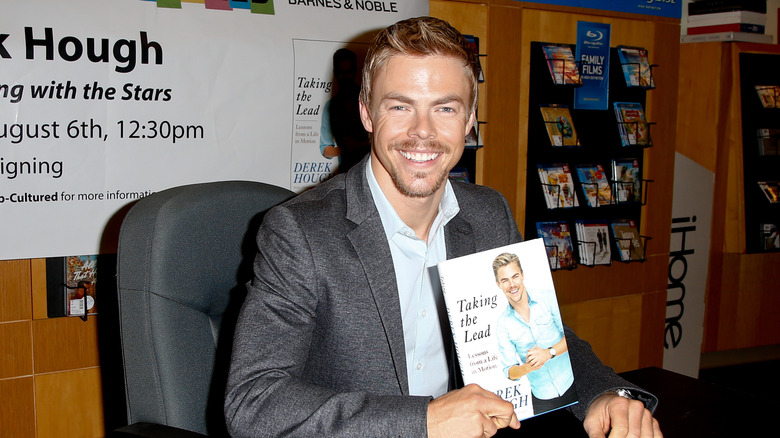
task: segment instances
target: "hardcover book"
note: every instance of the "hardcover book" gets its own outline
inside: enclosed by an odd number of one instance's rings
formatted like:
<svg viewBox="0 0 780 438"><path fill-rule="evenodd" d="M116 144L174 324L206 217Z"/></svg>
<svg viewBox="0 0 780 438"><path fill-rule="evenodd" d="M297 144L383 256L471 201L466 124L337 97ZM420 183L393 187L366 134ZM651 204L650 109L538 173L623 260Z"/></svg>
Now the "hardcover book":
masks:
<svg viewBox="0 0 780 438"><path fill-rule="evenodd" d="M744 32L762 34L765 32L765 26L745 23L731 23L725 24L703 26L689 26L687 29L687 34L690 35L705 34L723 32Z"/></svg>
<svg viewBox="0 0 780 438"><path fill-rule="evenodd" d="M689 15L698 15L716 12L739 11L745 10L763 13L767 13L767 7L766 0L699 0L688 3L688 9Z"/></svg>
<svg viewBox="0 0 780 438"><path fill-rule="evenodd" d="M564 221L551 221L547 222L536 222L537 236L543 240L550 268L554 270L575 268L576 264L571 234L568 224Z"/></svg>
<svg viewBox="0 0 780 438"><path fill-rule="evenodd" d="M764 194L770 203L778 203L780 192L779 185L778 181L759 181L758 184Z"/></svg>
<svg viewBox="0 0 780 438"><path fill-rule="evenodd" d="M648 59L647 49L639 47L624 46L620 45L617 49L625 80L628 87L655 88L652 72Z"/></svg>
<svg viewBox="0 0 780 438"><path fill-rule="evenodd" d="M580 146L580 144L571 114L568 106L561 104L541 104L540 108L551 145L556 147L565 146Z"/></svg>
<svg viewBox="0 0 780 438"><path fill-rule="evenodd" d="M522 420L578 403L569 355L551 273L544 257L544 247L540 238L439 262L438 269L457 356L465 385L475 383L513 404L518 419Z"/></svg>
<svg viewBox="0 0 780 438"><path fill-rule="evenodd" d="M765 26L767 19L767 15L763 13L751 11L740 10L732 11L720 12L696 15L689 15L688 20L688 27L707 26L724 24L741 23Z"/></svg>
<svg viewBox="0 0 780 438"><path fill-rule="evenodd" d="M761 225L761 250L775 250L780 249L780 234L778 233L778 229L777 224L763 223L759 225Z"/></svg>
<svg viewBox="0 0 780 438"><path fill-rule="evenodd" d="M589 207L598 207L604 205L608 205L613 203L612 192L606 175L603 168L600 164L583 164L575 166L577 176L580 182L581 187L586 200Z"/></svg>
<svg viewBox="0 0 780 438"><path fill-rule="evenodd" d="M641 103L635 102L614 102L613 104L619 129L621 144L625 146L639 145L646 146L652 144L650 138L648 126Z"/></svg>
<svg viewBox="0 0 780 438"><path fill-rule="evenodd" d="M612 165L615 199L617 203L632 202L640 202L642 198L641 185L641 171L638 160L629 158L630 159L616 159L612 160Z"/></svg>
<svg viewBox="0 0 780 438"><path fill-rule="evenodd" d="M780 137L780 129L760 128L757 133L759 151L759 155L779 155L778 140Z"/></svg>
<svg viewBox="0 0 780 438"><path fill-rule="evenodd" d="M644 260L645 256L644 247L638 229L634 220L628 219L621 219L612 221L611 226L613 237L617 245L619 252L620 260L625 261L635 261Z"/></svg>
<svg viewBox="0 0 780 438"><path fill-rule="evenodd" d="M731 42L735 41L761 43L766 44L772 43L773 39L773 35L749 32L720 32L695 35L685 35L681 37L681 43L708 42Z"/></svg>
<svg viewBox="0 0 780 438"><path fill-rule="evenodd" d="M551 209L558 208L569 208L579 206L570 170L568 164L538 164L537 168L545 199L547 208Z"/></svg>
<svg viewBox="0 0 780 438"><path fill-rule="evenodd" d="M589 220L576 220L576 230L580 263L587 265L607 265L611 264L611 249L609 235L609 225L607 221Z"/></svg>
<svg viewBox="0 0 780 438"><path fill-rule="evenodd" d="M572 48L569 44L542 43L542 49L554 84L559 85L582 85L579 71L578 64L575 60Z"/></svg>

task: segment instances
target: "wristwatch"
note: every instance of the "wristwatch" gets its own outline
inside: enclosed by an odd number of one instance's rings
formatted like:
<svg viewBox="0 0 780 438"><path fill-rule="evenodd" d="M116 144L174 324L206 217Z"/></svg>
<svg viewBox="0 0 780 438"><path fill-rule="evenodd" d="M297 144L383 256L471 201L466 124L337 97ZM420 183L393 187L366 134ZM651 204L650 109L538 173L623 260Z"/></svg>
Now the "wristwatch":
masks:
<svg viewBox="0 0 780 438"><path fill-rule="evenodd" d="M554 358L557 354L556 350L553 348L551 347L547 349L550 354L551 358Z"/></svg>

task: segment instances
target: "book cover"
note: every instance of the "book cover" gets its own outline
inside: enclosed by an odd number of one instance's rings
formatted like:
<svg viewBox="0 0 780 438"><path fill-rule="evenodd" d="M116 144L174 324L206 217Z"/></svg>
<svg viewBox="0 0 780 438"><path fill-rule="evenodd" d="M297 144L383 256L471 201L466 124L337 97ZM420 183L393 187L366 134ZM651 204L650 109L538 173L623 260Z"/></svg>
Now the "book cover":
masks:
<svg viewBox="0 0 780 438"><path fill-rule="evenodd" d="M611 249L609 235L609 225L607 221L589 220L576 220L576 229L578 249L580 256L580 263L587 265L607 265L611 264Z"/></svg>
<svg viewBox="0 0 780 438"><path fill-rule="evenodd" d="M745 23L732 23L728 24L724 24L704 26L689 26L687 29L687 34L690 35L704 34L722 32L745 32L763 34L765 31L765 26Z"/></svg>
<svg viewBox="0 0 780 438"><path fill-rule="evenodd" d="M767 14L751 11L738 10L734 11L719 12L696 15L689 15L688 20L688 27L695 26L704 26L737 23L742 23L760 25L765 27L767 19Z"/></svg>
<svg viewBox="0 0 780 438"><path fill-rule="evenodd" d="M778 203L778 199L780 192L779 185L778 181L758 181L758 184L764 194L770 203Z"/></svg>
<svg viewBox="0 0 780 438"><path fill-rule="evenodd" d="M763 128L759 128L757 134L759 151L759 155L778 155L778 139L780 139L780 129Z"/></svg>
<svg viewBox="0 0 780 438"><path fill-rule="evenodd" d="M644 260L645 256L643 244L635 221L630 219L619 219L611 222L612 235L617 245L619 252L620 260L625 261L633 261Z"/></svg>
<svg viewBox="0 0 780 438"><path fill-rule="evenodd" d="M775 250L780 249L780 233L778 233L778 229L777 224L764 223L760 224L761 228L761 250Z"/></svg>
<svg viewBox="0 0 780 438"><path fill-rule="evenodd" d="M568 269L576 267L576 263L572 238L568 223L564 221L551 221L547 222L536 222L537 236L543 240L550 268L554 270L561 269Z"/></svg>
<svg viewBox="0 0 780 438"><path fill-rule="evenodd" d="M568 164L557 164L538 164L537 168L545 198L546 204L549 209L560 208L569 208L579 206L574 187L572 176Z"/></svg>
<svg viewBox="0 0 780 438"><path fill-rule="evenodd" d="M544 258L544 248L541 238L523 242L444 261L438 264L444 300L452 330L455 348L465 384L475 383L514 405L517 418L522 420L577 403L577 397L569 355L551 273Z"/></svg>
<svg viewBox="0 0 780 438"><path fill-rule="evenodd" d="M641 171L638 160L630 158L628 159L612 159L613 180L615 187L615 199L617 203L632 202L641 202Z"/></svg>
<svg viewBox="0 0 780 438"><path fill-rule="evenodd" d="M681 36L681 43L710 42L722 41L725 42L733 41L750 42L768 44L772 43L773 39L773 35L747 32L719 32L696 35L685 35Z"/></svg>
<svg viewBox="0 0 780 438"><path fill-rule="evenodd" d="M757 94L763 108L778 108L778 99L780 96L780 86L776 85L756 85L755 88Z"/></svg>
<svg viewBox="0 0 780 438"><path fill-rule="evenodd" d="M652 144L650 138L648 126L641 103L635 102L614 102L613 104L620 132L622 146L642 145L644 146Z"/></svg>
<svg viewBox="0 0 780 438"><path fill-rule="evenodd" d="M66 310L66 316L81 316L97 314L96 300L97 274L97 255L84 255L82 256L71 256L65 257L64 278L65 278Z"/></svg>
<svg viewBox="0 0 780 438"><path fill-rule="evenodd" d="M581 164L575 166L577 176L580 182L581 188L589 207L598 207L604 205L613 204L612 193L607 177L601 164Z"/></svg>
<svg viewBox="0 0 780 438"><path fill-rule="evenodd" d="M575 60L573 51L571 46L567 44L542 43L541 45L554 84L559 85L569 84L572 85L581 85L581 80L578 64Z"/></svg>
<svg viewBox="0 0 780 438"><path fill-rule="evenodd" d="M619 45L617 49L625 80L628 87L654 88L655 86L651 68L649 63L647 50L643 48Z"/></svg>
<svg viewBox="0 0 780 438"><path fill-rule="evenodd" d="M568 106L563 104L541 104L540 108L551 145L555 147L566 146L580 146L580 144L571 114Z"/></svg>

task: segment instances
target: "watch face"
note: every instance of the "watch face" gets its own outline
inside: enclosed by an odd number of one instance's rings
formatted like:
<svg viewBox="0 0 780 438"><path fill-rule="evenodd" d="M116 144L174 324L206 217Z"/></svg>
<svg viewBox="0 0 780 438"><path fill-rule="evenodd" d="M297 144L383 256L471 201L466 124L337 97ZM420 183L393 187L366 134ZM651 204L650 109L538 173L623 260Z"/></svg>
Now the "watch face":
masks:
<svg viewBox="0 0 780 438"><path fill-rule="evenodd" d="M557 354L556 350L553 348L549 348L549 351L551 355L551 357L555 357Z"/></svg>

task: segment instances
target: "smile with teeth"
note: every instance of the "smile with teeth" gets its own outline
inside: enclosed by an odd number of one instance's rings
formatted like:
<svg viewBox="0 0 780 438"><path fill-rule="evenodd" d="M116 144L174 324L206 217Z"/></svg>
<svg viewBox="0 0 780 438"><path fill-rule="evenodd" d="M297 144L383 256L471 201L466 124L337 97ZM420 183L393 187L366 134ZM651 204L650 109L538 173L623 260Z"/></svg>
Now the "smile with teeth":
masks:
<svg viewBox="0 0 780 438"><path fill-rule="evenodd" d="M416 162L425 162L433 160L438 157L441 153L421 152L415 152L399 151L402 156L408 160Z"/></svg>

